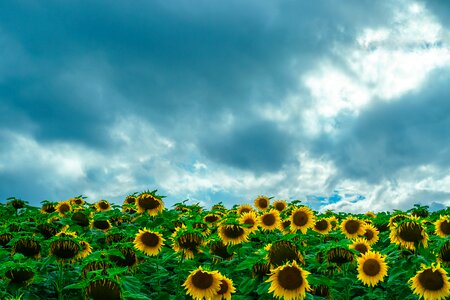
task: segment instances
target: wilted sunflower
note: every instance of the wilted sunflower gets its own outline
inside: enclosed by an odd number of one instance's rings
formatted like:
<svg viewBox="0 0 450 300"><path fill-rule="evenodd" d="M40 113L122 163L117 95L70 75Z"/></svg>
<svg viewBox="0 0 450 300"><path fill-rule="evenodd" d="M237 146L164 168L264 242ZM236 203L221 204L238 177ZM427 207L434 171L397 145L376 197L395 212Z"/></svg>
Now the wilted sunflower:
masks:
<svg viewBox="0 0 450 300"><path fill-rule="evenodd" d="M71 205L69 201L61 201L63 202L59 202L56 206L56 212L57 210L60 216L65 216L66 213L71 211L72 209Z"/></svg>
<svg viewBox="0 0 450 300"><path fill-rule="evenodd" d="M288 263L275 269L271 270L271 277L265 282L270 282L271 284L268 292L273 294L276 298L282 298L286 300L299 299L301 300L305 298L307 291L312 291L307 280L307 276L311 273L300 268L295 260L291 263Z"/></svg>
<svg viewBox="0 0 450 300"><path fill-rule="evenodd" d="M91 252L92 254L92 248L90 244L88 242L84 241L80 241L79 243L80 247L81 247L77 257L81 259L87 257Z"/></svg>
<svg viewBox="0 0 450 300"><path fill-rule="evenodd" d="M118 300L122 299L120 287L118 283L110 279L101 279L90 282L85 291L87 296L95 300L101 300L105 299L112 300Z"/></svg>
<svg viewBox="0 0 450 300"><path fill-rule="evenodd" d="M182 286L186 288L186 294L191 296L194 300L200 300L204 298L209 299L217 295L221 288L220 289L222 275L217 271L209 271L203 270L201 266L199 268L191 272Z"/></svg>
<svg viewBox="0 0 450 300"><path fill-rule="evenodd" d="M41 246L38 241L28 238L18 239L13 245L12 248L12 254L18 253L22 254L27 257L39 258L40 254Z"/></svg>
<svg viewBox="0 0 450 300"><path fill-rule="evenodd" d="M220 281L220 289L217 293L217 295L212 297L211 300L223 300L221 299L231 300L231 294L236 292L236 290L233 285L233 281L230 279L222 275Z"/></svg>
<svg viewBox="0 0 450 300"><path fill-rule="evenodd" d="M304 264L304 259L302 255L298 249L296 245L288 241L283 240L274 243L269 246L268 250L269 252L267 256L267 259L272 267L277 267L285 264L289 262L295 261L300 264Z"/></svg>
<svg viewBox="0 0 450 300"><path fill-rule="evenodd" d="M133 243L135 248L143 252L149 256L154 256L158 255L162 248L163 244L165 240L160 233L151 231L145 228L142 231L141 228L136 235Z"/></svg>
<svg viewBox="0 0 450 300"><path fill-rule="evenodd" d="M257 209L261 211L264 211L269 207L270 201L269 197L260 195L254 200L254 204Z"/></svg>
<svg viewBox="0 0 450 300"><path fill-rule="evenodd" d="M136 197L133 195L128 195L125 199L123 203L123 205L128 205L137 203L136 202Z"/></svg>
<svg viewBox="0 0 450 300"><path fill-rule="evenodd" d="M13 206L13 208L17 210L25 207L26 206L26 202L20 199L14 199L10 201L6 204L9 205Z"/></svg>
<svg viewBox="0 0 450 300"><path fill-rule="evenodd" d="M48 214L52 213L56 211L56 205L53 203L46 203L42 205L41 210L42 213L46 213Z"/></svg>
<svg viewBox="0 0 450 300"><path fill-rule="evenodd" d="M281 212L287 208L287 206L288 206L286 201L284 200L277 200L273 202L273 207L280 212Z"/></svg>
<svg viewBox="0 0 450 300"><path fill-rule="evenodd" d="M228 245L231 244L239 244L247 240L249 233L247 229L239 225L221 225L218 229L218 233L223 242Z"/></svg>
<svg viewBox="0 0 450 300"><path fill-rule="evenodd" d="M440 262L445 266L450 266L450 242L448 241L441 246L441 247L439 251L437 259Z"/></svg>
<svg viewBox="0 0 450 300"><path fill-rule="evenodd" d="M450 235L450 220L448 216L446 215L441 215L439 219L435 223L435 234L439 236L444 238Z"/></svg>
<svg viewBox="0 0 450 300"><path fill-rule="evenodd" d="M362 238L356 238L351 245L348 246L350 247L348 248L357 250L360 254L363 254L371 250L371 247L367 241L368 240L366 240Z"/></svg>
<svg viewBox="0 0 450 300"><path fill-rule="evenodd" d="M9 279L9 283L21 285L25 284L25 286L31 283L34 277L35 274L31 269L19 267L18 268L14 268L9 270L5 272L5 276Z"/></svg>
<svg viewBox="0 0 450 300"><path fill-rule="evenodd" d="M259 224L260 228L266 231L272 231L278 229L282 230L281 229L281 220L279 211L275 210L276 209L271 209L271 210L259 216Z"/></svg>
<svg viewBox="0 0 450 300"><path fill-rule="evenodd" d="M361 220L358 219L352 216L348 216L340 225L341 231L348 239L353 239L357 237L364 234L364 225Z"/></svg>
<svg viewBox="0 0 450 300"><path fill-rule="evenodd" d="M373 287L381 281L383 281L385 276L387 275L388 266L385 262L385 258L381 254L377 252L369 251L357 258L358 262L358 279L363 282L363 284Z"/></svg>
<svg viewBox="0 0 450 300"><path fill-rule="evenodd" d="M180 226L182 227L177 227L174 233L172 234L174 243L173 244L173 248L175 252L182 253L183 257L187 259L193 259L196 253L200 252L199 247L204 244L203 236L199 233L187 229L185 225Z"/></svg>
<svg viewBox="0 0 450 300"><path fill-rule="evenodd" d="M221 241L217 241L210 244L210 253L216 256L217 257L212 257L215 262L222 260L230 260L234 257L234 253L229 253L228 250L228 246L226 245Z"/></svg>
<svg viewBox="0 0 450 300"><path fill-rule="evenodd" d="M50 255L54 255L58 260L65 261L71 261L75 259L78 255L81 249L80 245L74 240L72 238L68 238L64 237L65 238L60 238L55 240L51 242L50 247Z"/></svg>
<svg viewBox="0 0 450 300"><path fill-rule="evenodd" d="M250 205L246 204L243 204L239 206L237 210L237 214L239 215L245 213L252 212L253 210L253 209Z"/></svg>
<svg viewBox="0 0 450 300"><path fill-rule="evenodd" d="M320 285L313 287L311 293L313 295L321 297L328 299L330 298L330 290L329 286L325 285Z"/></svg>
<svg viewBox="0 0 450 300"><path fill-rule="evenodd" d="M138 209L138 213L144 213L146 210L150 216L155 216L162 212L164 208L164 204L162 200L158 198L154 195L150 193L143 193L138 196L136 200L136 204Z"/></svg>
<svg viewBox="0 0 450 300"><path fill-rule="evenodd" d="M118 250L122 253L123 257L115 255L111 255L110 254L109 259L113 262L119 267L130 267L130 268L137 264L137 257L135 252L132 248L126 247L119 247Z"/></svg>
<svg viewBox="0 0 450 300"><path fill-rule="evenodd" d="M439 263L434 263L429 267L424 266L426 265L422 265L422 269L416 273L416 275L409 280L413 293L422 297L426 300L434 300L447 299L450 295L450 288L448 280L447 272L442 268L441 268Z"/></svg>
<svg viewBox="0 0 450 300"><path fill-rule="evenodd" d="M0 234L0 246L5 247L6 247L7 244L11 241L13 237L12 234L5 232L7 233L4 233Z"/></svg>
<svg viewBox="0 0 450 300"><path fill-rule="evenodd" d="M304 206L302 206L292 211L290 218L291 224L291 231L295 232L299 230L304 234L306 233L308 228L312 228L314 224L315 220L315 216L313 211L308 207Z"/></svg>
<svg viewBox="0 0 450 300"><path fill-rule="evenodd" d="M95 205L96 210L101 212L110 210L111 208L111 207L110 203L106 200L102 199L103 200L99 200Z"/></svg>
<svg viewBox="0 0 450 300"><path fill-rule="evenodd" d="M338 247L334 247L336 248L331 248L327 253L327 259L328 263L335 263L339 266L343 265L345 263L349 263L353 261L354 260L354 256L352 252L344 248Z"/></svg>
<svg viewBox="0 0 450 300"><path fill-rule="evenodd" d="M91 224L91 228L95 228L99 230L101 230L105 232L109 230L112 226L109 220L93 220Z"/></svg>
<svg viewBox="0 0 450 300"><path fill-rule="evenodd" d="M331 225L327 218L323 218L319 220L316 220L314 225L313 228L314 231L324 234L328 234L331 230Z"/></svg>
<svg viewBox="0 0 450 300"><path fill-rule="evenodd" d="M251 212L243 213L241 216L238 220L240 224L247 225L246 229L249 233L253 232L257 230L259 225L260 225L260 221L258 217L254 211L249 211Z"/></svg>
<svg viewBox="0 0 450 300"><path fill-rule="evenodd" d="M76 224L82 227L88 227L90 222L89 223L89 218L86 212L78 211L72 215L71 220Z"/></svg>
<svg viewBox="0 0 450 300"><path fill-rule="evenodd" d="M398 223L394 223L394 225L391 229L390 238L391 242L399 245L404 248L408 249L412 251L416 249L416 245L422 244L422 246L426 248L428 246L427 242L428 238L428 234L426 233L425 229L418 219L414 217L412 217L407 220Z"/></svg>
<svg viewBox="0 0 450 300"><path fill-rule="evenodd" d="M379 232L373 225L369 225L365 224L364 227L365 232L363 236L361 237L365 238L369 245L373 245L378 242L379 238Z"/></svg>

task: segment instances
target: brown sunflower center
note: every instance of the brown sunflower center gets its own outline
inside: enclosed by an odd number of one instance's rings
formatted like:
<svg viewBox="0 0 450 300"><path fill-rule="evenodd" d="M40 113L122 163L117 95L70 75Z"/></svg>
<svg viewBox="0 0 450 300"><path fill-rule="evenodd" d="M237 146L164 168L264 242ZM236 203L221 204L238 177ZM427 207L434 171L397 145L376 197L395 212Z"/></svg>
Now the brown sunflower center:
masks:
<svg viewBox="0 0 450 300"><path fill-rule="evenodd" d="M446 220L444 220L440 225L440 230L446 235L450 235L450 222Z"/></svg>
<svg viewBox="0 0 450 300"><path fill-rule="evenodd" d="M294 213L293 218L293 223L298 226L303 226L308 223L309 218L308 214L303 211L298 211Z"/></svg>
<svg viewBox="0 0 450 300"><path fill-rule="evenodd" d="M108 221L104 220L97 220L93 222L93 226L98 229L103 230L105 230L110 228L110 223Z"/></svg>
<svg viewBox="0 0 450 300"><path fill-rule="evenodd" d="M299 253L295 245L289 242L285 241L281 241L276 243L271 246L268 256L270 264L271 264L277 267L286 263L287 262L296 261L300 263Z"/></svg>
<svg viewBox="0 0 450 300"><path fill-rule="evenodd" d="M128 204L134 204L136 200L136 198L134 197L128 197L125 199L125 203Z"/></svg>
<svg viewBox="0 0 450 300"><path fill-rule="evenodd" d="M27 269L18 268L20 269L15 269L7 271L5 274L7 278L11 279L12 282L21 283L26 281L34 277L34 272L26 270Z"/></svg>
<svg viewBox="0 0 450 300"><path fill-rule="evenodd" d="M432 269L427 269L421 273L418 278L421 286L427 290L437 291L438 290L442 289L444 286L444 281L443 276L439 270L432 271Z"/></svg>
<svg viewBox="0 0 450 300"><path fill-rule="evenodd" d="M248 217L250 218L246 218L244 221L244 224L251 225L253 226L247 227L248 228L253 228L255 224L255 220L251 217Z"/></svg>
<svg viewBox="0 0 450 300"><path fill-rule="evenodd" d="M376 276L381 270L381 266L379 262L375 259L371 258L365 261L363 265L363 271L366 275L371 276Z"/></svg>
<svg viewBox="0 0 450 300"><path fill-rule="evenodd" d="M63 214L67 212L68 211L70 211L70 205L68 204L62 204L61 206L60 204L59 211L60 212Z"/></svg>
<svg viewBox="0 0 450 300"><path fill-rule="evenodd" d="M366 245L362 243L357 243L359 244L356 244L354 248L359 252L363 254L367 252L368 250L367 246Z"/></svg>
<svg viewBox="0 0 450 300"><path fill-rule="evenodd" d="M141 241L145 246L152 247L156 247L160 241L160 239L158 235L154 233L148 232L144 232L141 236Z"/></svg>
<svg viewBox="0 0 450 300"><path fill-rule="evenodd" d="M275 224L276 220L275 216L272 214L265 214L264 216L263 214L262 220L263 224L267 226L271 226Z"/></svg>
<svg viewBox="0 0 450 300"><path fill-rule="evenodd" d="M42 210L47 213L51 213L56 211L56 209L54 205L52 204L45 204L44 206L43 204Z"/></svg>
<svg viewBox="0 0 450 300"><path fill-rule="evenodd" d="M264 208L263 209L268 207L268 203L267 199L263 198L259 198L258 201L258 205L260 208Z"/></svg>
<svg viewBox="0 0 450 300"><path fill-rule="evenodd" d="M37 243L37 242L33 240L24 239L22 240L18 240L14 245L14 251L18 253L20 253L27 257L31 257L39 255L41 247L41 245Z"/></svg>
<svg viewBox="0 0 450 300"><path fill-rule="evenodd" d="M325 220L320 220L315 223L315 227L317 230L322 231L326 230L328 228L328 224L330 224Z"/></svg>
<svg viewBox="0 0 450 300"><path fill-rule="evenodd" d="M291 266L285 266L278 274L278 282L282 288L289 290L294 290L301 287L303 283L302 273L301 272L298 268Z"/></svg>
<svg viewBox="0 0 450 300"><path fill-rule="evenodd" d="M240 237L245 234L245 230L241 227L237 225L231 225L229 226L225 226L223 232L226 237L231 239L235 239Z"/></svg>
<svg viewBox="0 0 450 300"><path fill-rule="evenodd" d="M211 250L213 254L222 258L225 259L229 258L233 256L233 254L230 254L227 249L227 246L220 242L220 243L213 244L211 247Z"/></svg>
<svg viewBox="0 0 450 300"><path fill-rule="evenodd" d="M422 233L423 229L422 226L416 223L411 222L407 222L400 225L398 232L400 238L405 241L408 242L417 242L423 239Z"/></svg>
<svg viewBox="0 0 450 300"><path fill-rule="evenodd" d="M281 203L279 202L275 204L275 209L281 212L282 211L286 208L285 207L284 203Z"/></svg>
<svg viewBox="0 0 450 300"><path fill-rule="evenodd" d="M83 200L79 198L77 198L73 200L73 203L77 205L82 205L83 204Z"/></svg>
<svg viewBox="0 0 450 300"><path fill-rule="evenodd" d="M348 220L345 224L345 226L344 226L347 233L352 234L353 234L357 233L360 227L361 226L359 221L355 220Z"/></svg>
<svg viewBox="0 0 450 300"><path fill-rule="evenodd" d="M240 213L240 214L247 213L251 211L251 208L247 207L242 207L239 209Z"/></svg>
<svg viewBox="0 0 450 300"><path fill-rule="evenodd" d="M196 250L198 246L202 243L202 238L199 236L194 234L188 233L183 235L178 239L178 242L181 248L191 250Z"/></svg>
<svg viewBox="0 0 450 300"><path fill-rule="evenodd" d="M99 203L99 207L104 210L104 209L108 209L109 208L109 204L107 202L103 201Z"/></svg>
<svg viewBox="0 0 450 300"><path fill-rule="evenodd" d="M78 253L80 250L80 246L76 243L74 241L68 240L58 240L51 243L50 247L52 254L61 259L71 259L75 257Z"/></svg>
<svg viewBox="0 0 450 300"><path fill-rule="evenodd" d="M77 212L73 214L71 218L76 224L80 226L85 227L89 225L89 218L83 213L81 212Z"/></svg>
<svg viewBox="0 0 450 300"><path fill-rule="evenodd" d="M220 218L216 215L209 215L205 217L205 221L209 223L213 223L217 221Z"/></svg>
<svg viewBox="0 0 450 300"><path fill-rule="evenodd" d="M116 283L107 279L102 279L104 280L97 280L91 283L90 284L87 289L87 294L95 300L104 299L113 300L117 299L121 299L121 294L119 285Z"/></svg>
<svg viewBox="0 0 450 300"><path fill-rule="evenodd" d="M157 199L150 195L142 195L142 196L138 198L138 205L143 208L146 209L153 209L157 208L161 205L159 201Z"/></svg>
<svg viewBox="0 0 450 300"><path fill-rule="evenodd" d="M221 295L225 294L228 290L229 289L228 284L225 280L221 280L220 286L220 290L216 293L219 295Z"/></svg>
<svg viewBox="0 0 450 300"><path fill-rule="evenodd" d="M198 271L192 276L192 283L196 288L201 289L206 289L210 288L212 284L214 279L212 275L206 272Z"/></svg>
<svg viewBox="0 0 450 300"><path fill-rule="evenodd" d="M450 262L450 242L446 242L442 248L441 248L439 256L442 261L446 263Z"/></svg>
<svg viewBox="0 0 450 300"><path fill-rule="evenodd" d="M374 236L374 232L372 230L366 229L366 231L364 235L364 236L366 239L366 240L370 241L372 240Z"/></svg>

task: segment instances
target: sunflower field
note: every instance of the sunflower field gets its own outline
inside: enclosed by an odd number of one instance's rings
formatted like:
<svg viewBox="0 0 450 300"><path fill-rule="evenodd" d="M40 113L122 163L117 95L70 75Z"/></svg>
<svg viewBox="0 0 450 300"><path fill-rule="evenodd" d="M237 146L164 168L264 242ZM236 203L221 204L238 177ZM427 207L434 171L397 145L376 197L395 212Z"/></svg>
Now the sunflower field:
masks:
<svg viewBox="0 0 450 300"><path fill-rule="evenodd" d="M450 263L450 209L431 212L424 206L416 205L408 211L400 211L358 214L327 212L319 213L298 201L275 200L265 196L258 196L251 205L245 204L227 209L220 202L208 210L198 205L176 204L169 210L164 204L164 198L154 190L128 195L120 206L104 200L90 204L83 195L60 202L43 201L41 207L33 207L21 199L9 198L0 208L0 299L218 299L450 299L450 288L448 274Z"/></svg>

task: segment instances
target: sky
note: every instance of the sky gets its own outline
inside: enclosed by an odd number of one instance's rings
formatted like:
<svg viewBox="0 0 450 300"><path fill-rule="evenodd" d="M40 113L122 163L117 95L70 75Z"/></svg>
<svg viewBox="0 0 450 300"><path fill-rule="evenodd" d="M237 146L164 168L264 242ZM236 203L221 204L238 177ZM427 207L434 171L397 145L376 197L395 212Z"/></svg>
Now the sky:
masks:
<svg viewBox="0 0 450 300"><path fill-rule="evenodd" d="M228 207L252 202L259 194L289 201L298 199L315 209L352 212L405 210L417 203L436 210L450 205L450 5L447 1L364 0L270 1L260 0L238 1L197 0L113 2L107 1L5 1L0 1L0 202L13 195L38 206L42 200L58 201L84 194L91 203L102 199L121 204L127 194L157 189L168 207L184 200L208 207L220 201Z"/></svg>

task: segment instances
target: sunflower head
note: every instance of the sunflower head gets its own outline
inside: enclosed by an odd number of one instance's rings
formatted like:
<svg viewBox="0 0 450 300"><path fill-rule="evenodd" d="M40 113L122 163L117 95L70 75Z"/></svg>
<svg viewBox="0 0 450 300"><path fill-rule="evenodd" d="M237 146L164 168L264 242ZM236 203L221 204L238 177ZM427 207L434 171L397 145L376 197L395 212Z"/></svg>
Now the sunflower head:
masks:
<svg viewBox="0 0 450 300"><path fill-rule="evenodd" d="M279 211L274 209L271 209L271 210L264 213L259 217L259 225L263 230L268 231L272 231L278 229L282 230L281 229L281 220Z"/></svg>
<svg viewBox="0 0 450 300"><path fill-rule="evenodd" d="M82 259L86 257L90 254L92 253L92 248L90 244L86 241L83 241L83 240L79 242L80 248L79 254L78 254L77 258Z"/></svg>
<svg viewBox="0 0 450 300"><path fill-rule="evenodd" d="M256 231L260 225L260 220L254 211L249 211L251 212L243 213L238 220L240 224L244 225L246 229L249 233Z"/></svg>
<svg viewBox="0 0 450 300"><path fill-rule="evenodd" d="M268 255L267 255L269 263L274 267L277 267L283 265L288 262L296 261L299 265L304 263L303 257L297 247L294 243L287 241L283 240L274 243L270 246Z"/></svg>
<svg viewBox="0 0 450 300"><path fill-rule="evenodd" d="M82 227L88 227L90 223L88 214L84 212L80 211L76 211L71 217L71 220L76 224Z"/></svg>
<svg viewBox="0 0 450 300"><path fill-rule="evenodd" d="M378 242L379 238L379 232L373 225L369 225L365 224L364 227L365 232L363 236L362 237L366 240L369 245L373 245Z"/></svg>
<svg viewBox="0 0 450 300"><path fill-rule="evenodd" d="M303 206L293 210L291 213L290 219L291 223L291 231L295 232L299 230L304 234L306 233L308 228L312 228L314 225L315 221L315 217L314 213L309 207Z"/></svg>
<svg viewBox="0 0 450 300"><path fill-rule="evenodd" d="M15 198L6 203L8 204L7 205L13 206L12 207L17 210L25 207L26 206L26 202L20 199L17 199Z"/></svg>
<svg viewBox="0 0 450 300"><path fill-rule="evenodd" d="M425 230L424 226L421 223L417 218L412 217L394 224L393 228L391 228L390 238L391 242L397 244L403 248L408 249L412 251L416 249L416 246L421 245L426 248L427 247L428 235Z"/></svg>
<svg viewBox="0 0 450 300"><path fill-rule="evenodd" d="M314 286L312 289L311 294L317 296L322 297L328 299L330 298L330 287L326 285L317 285L319 286Z"/></svg>
<svg viewBox="0 0 450 300"><path fill-rule="evenodd" d="M416 275L409 280L413 293L425 299L447 299L450 295L450 288L448 280L447 272L437 263L427 267L424 265L422 265L422 269L417 272Z"/></svg>
<svg viewBox="0 0 450 300"><path fill-rule="evenodd" d="M95 204L95 207L98 212L99 211L104 212L102 211L107 211L111 209L111 207L110 203L106 200L102 200L104 199L100 200Z"/></svg>
<svg viewBox="0 0 450 300"><path fill-rule="evenodd" d="M252 278L255 278L255 276L260 278L262 277L270 274L270 263L260 262L255 264L254 264L252 268Z"/></svg>
<svg viewBox="0 0 450 300"><path fill-rule="evenodd" d="M91 227L105 232L112 228L111 222L108 220L100 219L94 220L96 219L92 220Z"/></svg>
<svg viewBox="0 0 450 300"><path fill-rule="evenodd" d="M76 205L80 206L85 204L85 203L84 199L80 197L75 197L77 198L72 198L67 201L72 205Z"/></svg>
<svg viewBox="0 0 450 300"><path fill-rule="evenodd" d="M204 237L196 230L192 230L188 228L184 225L180 227L176 228L175 232L172 234L174 243L173 244L173 249L177 252L182 254L185 258L189 259L193 259L196 253L200 252L199 247L204 244Z"/></svg>
<svg viewBox="0 0 450 300"><path fill-rule="evenodd" d="M328 234L331 230L331 225L328 219L327 218L323 218L319 220L316 220L313 227L313 230L322 234Z"/></svg>
<svg viewBox="0 0 450 300"><path fill-rule="evenodd" d="M358 239L353 240L353 243L348 247L351 249L353 249L357 251L360 255L366 253L366 252L371 250L371 246L369 244L365 239L361 238L356 238Z"/></svg>
<svg viewBox="0 0 450 300"><path fill-rule="evenodd" d="M211 213L209 214L208 214L203 218L204 222L208 223L209 224L214 224L219 221L221 217L217 214L213 214Z"/></svg>
<svg viewBox="0 0 450 300"><path fill-rule="evenodd" d="M438 257L438 261L442 263L445 266L450 266L450 241L446 241L440 248L439 250Z"/></svg>
<svg viewBox="0 0 450 300"><path fill-rule="evenodd" d="M163 244L165 240L160 233L148 230L145 227L142 231L141 228L136 235L134 241L134 247L149 256L154 256L158 255L162 248Z"/></svg>
<svg viewBox="0 0 450 300"><path fill-rule="evenodd" d="M450 235L450 219L448 215L441 215L439 219L434 223L435 225L435 234L439 236L444 238Z"/></svg>
<svg viewBox="0 0 450 300"><path fill-rule="evenodd" d="M221 299L231 300L231 294L236 292L236 290L233 285L233 281L230 279L222 275L220 281L220 288L216 296L213 297L212 300L223 300Z"/></svg>
<svg viewBox="0 0 450 300"><path fill-rule="evenodd" d="M37 258L40 257L41 246L39 242L36 240L29 238L23 238L18 240L13 244L12 249L12 254L18 253L22 254L27 257Z"/></svg>
<svg viewBox="0 0 450 300"><path fill-rule="evenodd" d="M135 252L132 248L128 247L119 247L115 249L119 250L122 254L123 258L121 256L113 255L113 254L109 256L109 259L119 267L128 267L130 268L137 264L137 257Z"/></svg>
<svg viewBox="0 0 450 300"><path fill-rule="evenodd" d="M354 260L354 256L352 252L347 249L340 247L334 247L327 251L327 259L328 263L334 263L338 265L339 266L343 265L343 264L352 262Z"/></svg>
<svg viewBox="0 0 450 300"><path fill-rule="evenodd" d="M6 249L7 244L13 239L13 235L10 233L6 232L1 234L0 235L0 246L5 247Z"/></svg>
<svg viewBox="0 0 450 300"><path fill-rule="evenodd" d="M353 239L358 237L359 235L363 235L365 231L364 230L364 225L362 221L352 216L348 216L341 224L340 229L341 227L341 232L349 239Z"/></svg>
<svg viewBox="0 0 450 300"><path fill-rule="evenodd" d="M381 254L377 252L368 251L357 258L358 262L358 279L366 285L370 286L374 286L380 282L384 280L384 278L387 274L388 267L385 261L385 259Z"/></svg>
<svg viewBox="0 0 450 300"><path fill-rule="evenodd" d="M375 213L371 211L369 211L365 213L366 216L370 218L376 218L377 217Z"/></svg>
<svg viewBox="0 0 450 300"><path fill-rule="evenodd" d="M73 238L67 237L63 237L65 238L58 238L52 241L50 245L50 255L51 255L55 256L58 260L63 261L71 261L75 259L79 255L81 248L81 247Z"/></svg>
<svg viewBox="0 0 450 300"><path fill-rule="evenodd" d="M216 261L223 260L230 260L233 258L234 254L235 253L229 253L228 250L228 246L221 241L217 241L210 244L210 250L211 254L217 256L212 258Z"/></svg>
<svg viewBox="0 0 450 300"><path fill-rule="evenodd" d="M201 266L197 269L192 271L185 281L182 286L186 288L186 294L191 296L194 299L204 299L202 298L210 299L216 296L221 289L221 279L223 276L217 271L211 271L203 270Z"/></svg>
<svg viewBox="0 0 450 300"><path fill-rule="evenodd" d="M239 206L237 210L237 214L240 215L246 213L252 212L253 210L252 206L251 206L247 204L243 204Z"/></svg>
<svg viewBox="0 0 450 300"><path fill-rule="evenodd" d="M57 204L55 208L58 212L60 216L65 216L65 214L71 211L72 211L72 207L70 203L70 201L62 201Z"/></svg>
<svg viewBox="0 0 450 300"><path fill-rule="evenodd" d="M286 201L284 200L277 200L273 202L273 208L280 212L280 213L286 209L288 205Z"/></svg>
<svg viewBox="0 0 450 300"><path fill-rule="evenodd" d="M52 213L56 211L56 204L51 202L47 202L42 205L41 210L42 213L48 214Z"/></svg>
<svg viewBox="0 0 450 300"><path fill-rule="evenodd" d="M271 284L268 292L273 294L276 298L282 298L287 300L298 299L304 299L306 295L306 292L311 291L311 288L307 280L307 277L310 273L306 271L299 267L295 260L291 263L288 263L284 265L271 270L271 274L269 278L266 282L270 282Z"/></svg>
<svg viewBox="0 0 450 300"><path fill-rule="evenodd" d="M87 296L95 300L105 299L112 300L118 300L122 299L120 285L116 281L109 279L98 279L90 282L85 291Z"/></svg>
<svg viewBox="0 0 450 300"><path fill-rule="evenodd" d="M155 194L153 193L148 192L144 192L139 195L136 200L136 204L138 209L138 213L143 213L147 211L150 216L155 216L162 212L164 208L164 204L161 198Z"/></svg>
<svg viewBox="0 0 450 300"><path fill-rule="evenodd" d="M54 236L58 233L58 231L55 227L50 224L44 223L45 224L41 224L37 225L37 230L38 228L39 233L43 235L44 239L48 239ZM1 246L1 242L0 240L0 244ZM1 240L1 235L0 238Z"/></svg>
<svg viewBox="0 0 450 300"><path fill-rule="evenodd" d="M11 283L21 285L25 283L29 283L33 280L35 273L31 270L27 268L17 267L19 268L15 268L8 270L5 274L5 276L9 279L9 283Z"/></svg>
<svg viewBox="0 0 450 300"><path fill-rule="evenodd" d="M261 211L263 211L267 210L270 204L270 200L269 197L261 195L254 200L254 204L257 209Z"/></svg>
<svg viewBox="0 0 450 300"><path fill-rule="evenodd" d="M389 223L389 228L391 228L395 227L395 224L399 222L410 218L406 215L401 213L397 214L396 214L390 218Z"/></svg>

